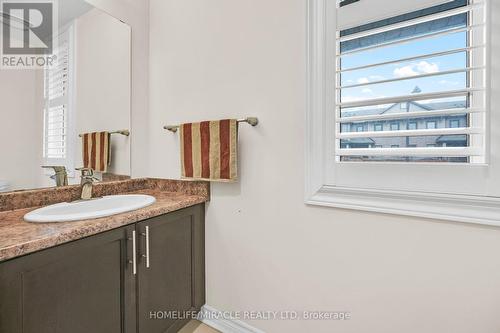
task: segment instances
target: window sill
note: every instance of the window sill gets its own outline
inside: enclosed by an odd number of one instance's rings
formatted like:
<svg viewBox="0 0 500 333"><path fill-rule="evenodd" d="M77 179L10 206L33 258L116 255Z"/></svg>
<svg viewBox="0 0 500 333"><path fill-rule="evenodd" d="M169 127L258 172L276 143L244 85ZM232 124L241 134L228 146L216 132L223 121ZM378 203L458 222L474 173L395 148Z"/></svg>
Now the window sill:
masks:
<svg viewBox="0 0 500 333"><path fill-rule="evenodd" d="M500 198L475 196L443 194L433 193L379 190L350 188L330 186L324 186L306 200L306 204L374 212L426 218L494 226L500 226Z"/></svg>

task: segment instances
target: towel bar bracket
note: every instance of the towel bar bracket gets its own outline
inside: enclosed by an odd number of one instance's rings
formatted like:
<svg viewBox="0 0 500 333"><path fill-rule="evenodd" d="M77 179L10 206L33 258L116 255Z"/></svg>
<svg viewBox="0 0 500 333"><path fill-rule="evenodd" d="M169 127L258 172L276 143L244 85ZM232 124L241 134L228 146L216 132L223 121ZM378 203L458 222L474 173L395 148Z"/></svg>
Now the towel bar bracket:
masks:
<svg viewBox="0 0 500 333"><path fill-rule="evenodd" d="M259 121L257 117L248 117L246 118L237 120L238 123L247 123L252 126L257 126L259 123ZM174 133L177 132L180 126L178 125L168 125L164 126L164 129L168 130Z"/></svg>

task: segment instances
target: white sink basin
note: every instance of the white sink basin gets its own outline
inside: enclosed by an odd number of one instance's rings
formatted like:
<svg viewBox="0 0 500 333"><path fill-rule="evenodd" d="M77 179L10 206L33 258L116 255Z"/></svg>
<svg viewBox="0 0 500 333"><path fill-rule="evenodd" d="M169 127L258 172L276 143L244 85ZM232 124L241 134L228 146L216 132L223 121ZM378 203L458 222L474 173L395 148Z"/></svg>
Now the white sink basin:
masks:
<svg viewBox="0 0 500 333"><path fill-rule="evenodd" d="M32 211L24 216L24 220L30 222L63 222L84 220L110 216L143 208L152 204L157 200L153 197L148 195L134 195L121 195L107 196L86 201L77 201L69 203L66 202L48 206Z"/></svg>

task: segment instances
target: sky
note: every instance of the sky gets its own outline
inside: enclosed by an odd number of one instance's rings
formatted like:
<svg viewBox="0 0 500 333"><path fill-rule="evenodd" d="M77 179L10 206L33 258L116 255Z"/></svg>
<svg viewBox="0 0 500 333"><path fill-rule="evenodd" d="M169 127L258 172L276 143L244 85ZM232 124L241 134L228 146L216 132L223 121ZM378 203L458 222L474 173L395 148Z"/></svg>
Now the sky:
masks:
<svg viewBox="0 0 500 333"><path fill-rule="evenodd" d="M466 52L455 54L400 63L347 72L341 74L341 82L343 86L377 81L395 78L408 77L423 74L458 69L465 67L467 62ZM424 54L437 52L466 47L467 43L465 31L460 33L448 34L435 38L425 39L366 51L350 55L342 56L342 68L349 68L393 60ZM398 96L410 94L417 85L423 93L462 89L466 87L466 73L458 73L456 74L442 75L425 78L404 80L390 83L369 85L355 88L346 88L342 90L342 102L356 101L377 98Z"/></svg>

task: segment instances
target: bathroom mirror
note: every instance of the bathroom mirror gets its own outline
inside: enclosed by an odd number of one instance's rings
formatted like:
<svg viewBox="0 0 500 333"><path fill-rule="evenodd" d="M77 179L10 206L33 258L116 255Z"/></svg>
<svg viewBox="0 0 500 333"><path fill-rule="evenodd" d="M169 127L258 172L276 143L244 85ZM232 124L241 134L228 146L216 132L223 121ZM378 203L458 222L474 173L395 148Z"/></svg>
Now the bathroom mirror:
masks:
<svg viewBox="0 0 500 333"><path fill-rule="evenodd" d="M129 178L130 174L130 128L131 44L131 31L129 26L83 0L57 1L57 34L54 39L53 53L56 57L51 66L47 65L34 69L0 68L0 192L55 186L79 184L81 172L75 169L86 166L97 155L98 165L106 152L105 169L94 174L102 181L119 180ZM96 142L106 138L106 148L100 145L87 146L92 139ZM81 134L93 132L111 132L100 136L86 136ZM3 12L0 25L6 25L5 17Z"/></svg>

